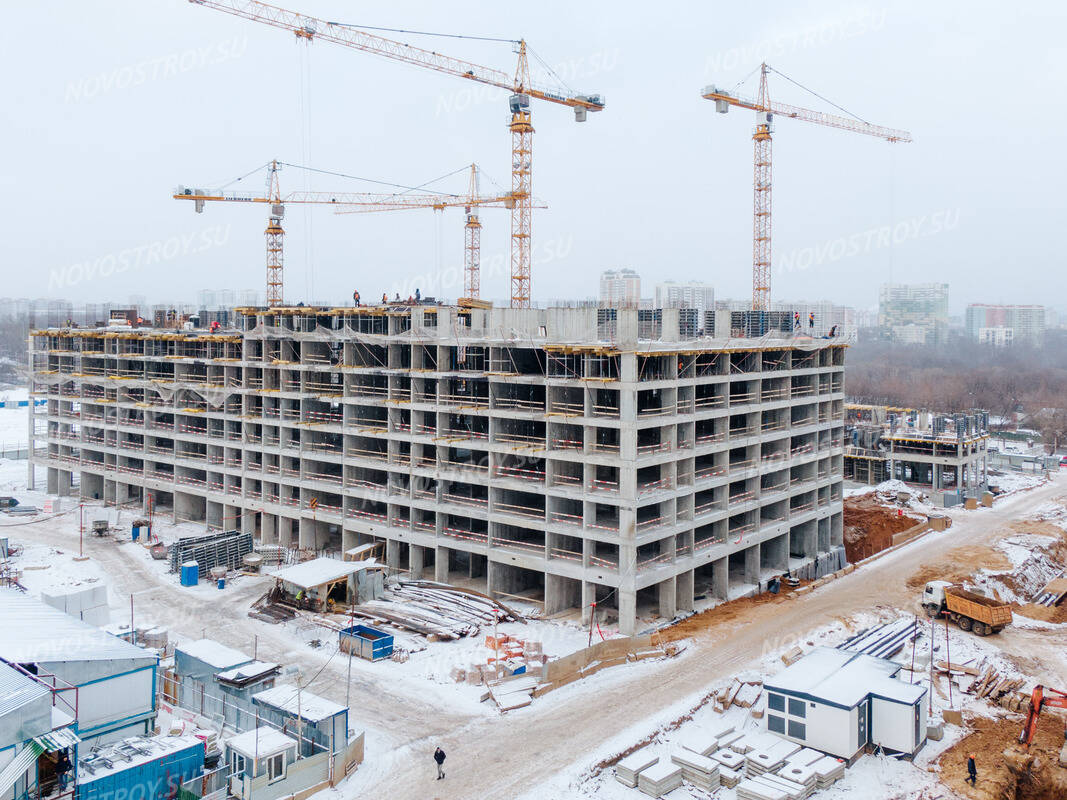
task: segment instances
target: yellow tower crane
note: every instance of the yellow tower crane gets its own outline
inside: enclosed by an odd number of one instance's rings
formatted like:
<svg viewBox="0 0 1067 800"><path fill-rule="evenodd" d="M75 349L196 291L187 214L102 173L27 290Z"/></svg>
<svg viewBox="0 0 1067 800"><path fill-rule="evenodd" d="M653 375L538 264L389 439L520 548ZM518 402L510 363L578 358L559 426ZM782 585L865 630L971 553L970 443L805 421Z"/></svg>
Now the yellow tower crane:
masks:
<svg viewBox="0 0 1067 800"><path fill-rule="evenodd" d="M329 205L352 211L371 212L426 208L439 210L449 207L463 207L467 209L468 227L472 213L477 224L477 207L483 206L511 208L514 202L511 193L492 196L420 193L396 193L296 191L281 195L278 175L283 163L273 159L268 166L266 190L263 194L248 194L199 189L180 186L175 190L174 199L194 202L195 211L201 214L207 202L231 202L268 204L270 209L266 233L266 267L267 305L271 307L283 305L284 230L282 224L286 204L308 204ZM471 165L472 175L476 173L476 165ZM474 256L476 265L478 256L476 247Z"/></svg>
<svg viewBox="0 0 1067 800"><path fill-rule="evenodd" d="M912 142L911 134L906 131L876 126L859 119L835 115L771 101L767 82L768 72L775 71L764 62L760 67L760 84L757 100L748 99L714 86L705 87L701 95L706 99L715 101L717 112L726 114L732 106L756 111L757 123L753 133L754 153L754 200L752 299L753 310L768 311L770 306L771 256L771 194L772 172L771 165L773 117L779 116L878 137L890 142Z"/></svg>
<svg viewBox="0 0 1067 800"><path fill-rule="evenodd" d="M394 60L510 91L509 107L511 114L509 128L512 140L511 193L513 200L511 227L511 307L529 308L531 299L532 173L532 136L534 131L530 109L531 98L570 107L574 110L576 121L584 122L588 113L604 109L604 101L599 95L574 93L564 88L535 87L531 81L525 40L509 40L516 48L518 59L514 75L499 70L412 46L370 33L355 26L323 20L253 0L189 0L189 2L289 31L305 41L323 40Z"/></svg>

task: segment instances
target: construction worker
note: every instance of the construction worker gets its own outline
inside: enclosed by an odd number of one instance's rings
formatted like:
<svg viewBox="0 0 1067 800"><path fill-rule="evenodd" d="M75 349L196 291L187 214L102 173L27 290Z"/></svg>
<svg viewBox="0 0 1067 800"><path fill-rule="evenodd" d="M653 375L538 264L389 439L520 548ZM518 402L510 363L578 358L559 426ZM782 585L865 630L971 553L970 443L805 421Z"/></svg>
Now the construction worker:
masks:
<svg viewBox="0 0 1067 800"><path fill-rule="evenodd" d="M437 780L443 779L445 776L443 769L443 765L446 756L443 750L439 747L437 747L434 752L433 758L437 766Z"/></svg>
<svg viewBox="0 0 1067 800"><path fill-rule="evenodd" d="M798 311L794 311L794 331L799 331L801 326L800 316Z"/></svg>
<svg viewBox="0 0 1067 800"><path fill-rule="evenodd" d="M360 294L358 290L353 291L353 299L355 307L360 307Z"/></svg>
<svg viewBox="0 0 1067 800"><path fill-rule="evenodd" d="M972 752L968 758L967 764L968 776L964 781L971 783L972 786L976 785L977 776L976 761L976 755Z"/></svg>
<svg viewBox="0 0 1067 800"><path fill-rule="evenodd" d="M421 302L421 294L419 288L416 288L414 297L415 299L415 303L417 304Z"/></svg>
<svg viewBox="0 0 1067 800"><path fill-rule="evenodd" d="M815 323L815 316L813 312L809 312L808 319L809 332L813 334Z"/></svg>
<svg viewBox="0 0 1067 800"><path fill-rule="evenodd" d="M68 776L72 768L72 765L66 749L59 752L55 769L59 790L61 793L65 791L67 786Z"/></svg>
<svg viewBox="0 0 1067 800"><path fill-rule="evenodd" d="M383 292L381 303L384 305L388 303L387 293Z"/></svg>
<svg viewBox="0 0 1067 800"><path fill-rule="evenodd" d="M833 325L830 330L828 336L831 339L836 337L837 325Z"/></svg>

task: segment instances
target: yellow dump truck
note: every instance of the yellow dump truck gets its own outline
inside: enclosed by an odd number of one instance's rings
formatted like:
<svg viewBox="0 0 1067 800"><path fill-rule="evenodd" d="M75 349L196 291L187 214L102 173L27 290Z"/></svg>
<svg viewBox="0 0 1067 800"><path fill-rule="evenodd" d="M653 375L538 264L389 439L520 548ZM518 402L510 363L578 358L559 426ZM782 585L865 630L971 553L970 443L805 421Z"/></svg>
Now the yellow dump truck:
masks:
<svg viewBox="0 0 1067 800"><path fill-rule="evenodd" d="M922 604L929 617L947 616L963 630L969 630L979 636L983 636L998 632L1012 622L1012 613L1009 605L997 600L969 591L945 581L932 581L927 583L922 596Z"/></svg>

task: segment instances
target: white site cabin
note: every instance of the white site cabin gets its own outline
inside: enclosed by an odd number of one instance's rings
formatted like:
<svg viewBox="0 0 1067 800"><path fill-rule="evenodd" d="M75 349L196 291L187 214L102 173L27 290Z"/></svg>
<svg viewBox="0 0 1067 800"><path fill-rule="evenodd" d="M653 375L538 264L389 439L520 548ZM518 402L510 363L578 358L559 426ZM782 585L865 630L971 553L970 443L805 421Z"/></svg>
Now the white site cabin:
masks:
<svg viewBox="0 0 1067 800"><path fill-rule="evenodd" d="M903 666L887 659L820 646L764 683L767 696L766 724L768 730L794 742L851 761L869 745L876 745L887 751L913 755L925 744L927 727L926 688L897 678Z"/></svg>

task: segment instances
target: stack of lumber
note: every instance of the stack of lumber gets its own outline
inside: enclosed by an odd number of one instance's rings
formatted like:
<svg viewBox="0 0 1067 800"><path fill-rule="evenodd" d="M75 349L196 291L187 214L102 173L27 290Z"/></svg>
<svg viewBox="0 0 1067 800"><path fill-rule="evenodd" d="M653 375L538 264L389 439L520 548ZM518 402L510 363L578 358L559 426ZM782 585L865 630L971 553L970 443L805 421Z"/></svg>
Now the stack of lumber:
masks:
<svg viewBox="0 0 1067 800"><path fill-rule="evenodd" d="M719 787L719 768L717 763L706 757L680 747L671 756L671 762L681 769L683 780L702 790L709 792Z"/></svg>
<svg viewBox="0 0 1067 800"><path fill-rule="evenodd" d="M816 782L817 788L822 789L828 788L844 776L846 766L844 761L830 756L825 756L820 759L811 765L816 775Z"/></svg>
<svg viewBox="0 0 1067 800"><path fill-rule="evenodd" d="M478 613L489 613L491 618L494 612L500 621L517 621L525 623L525 618L516 611L497 600L477 591L429 581L400 581L394 590L410 592L420 590L426 593L424 596L434 597L438 600L449 598L460 605Z"/></svg>
<svg viewBox="0 0 1067 800"><path fill-rule="evenodd" d="M682 785L682 769L671 762L658 760L655 764L641 771L638 775L638 788L644 793L652 797L659 798Z"/></svg>
<svg viewBox="0 0 1067 800"><path fill-rule="evenodd" d="M807 796L805 787L801 785L772 774L768 774L746 778L736 786L736 797L740 800L801 800Z"/></svg>
<svg viewBox="0 0 1067 800"><path fill-rule="evenodd" d="M644 770L656 764L660 759L640 749L617 762L615 773L616 779L628 787L635 788L638 782L638 775Z"/></svg>
<svg viewBox="0 0 1067 800"><path fill-rule="evenodd" d="M1001 677L994 667L989 665L971 683L965 691L973 694L980 698L988 699L992 702L999 702L1004 698L1015 693L1024 685L1024 678Z"/></svg>

